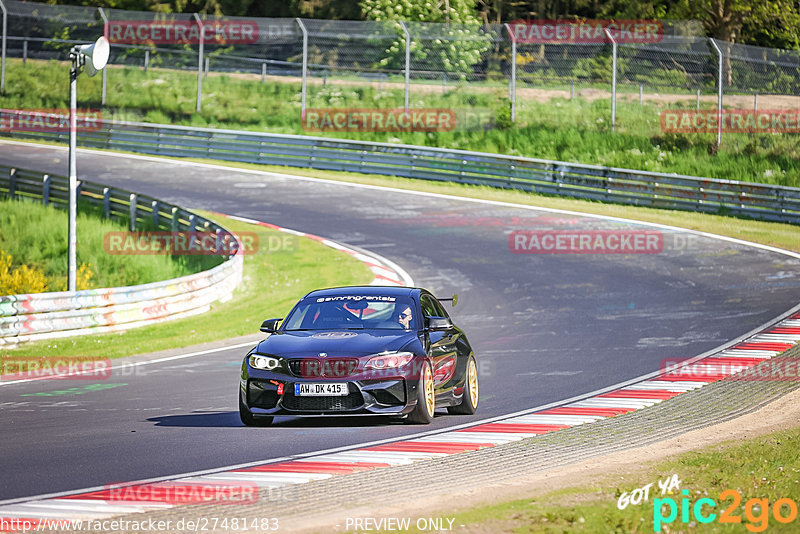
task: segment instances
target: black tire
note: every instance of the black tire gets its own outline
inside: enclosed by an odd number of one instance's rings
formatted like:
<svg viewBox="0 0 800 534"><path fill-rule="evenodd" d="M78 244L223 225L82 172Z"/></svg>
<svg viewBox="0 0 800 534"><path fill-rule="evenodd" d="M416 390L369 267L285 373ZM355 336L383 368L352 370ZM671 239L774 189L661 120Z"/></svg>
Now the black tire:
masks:
<svg viewBox="0 0 800 534"><path fill-rule="evenodd" d="M435 405L435 396L433 386L433 377L430 365L426 364L419 381L417 389L417 404L414 410L407 417L406 422L413 424L430 424L434 417Z"/></svg>
<svg viewBox="0 0 800 534"><path fill-rule="evenodd" d="M467 364L465 385L461 403L459 405L448 407L449 414L470 415L474 414L478 406L479 396L477 368L474 357L470 356Z"/></svg>
<svg viewBox="0 0 800 534"><path fill-rule="evenodd" d="M241 422L246 426L269 426L273 420L273 416L255 416L250 412L242 401L240 393L239 398L239 413Z"/></svg>

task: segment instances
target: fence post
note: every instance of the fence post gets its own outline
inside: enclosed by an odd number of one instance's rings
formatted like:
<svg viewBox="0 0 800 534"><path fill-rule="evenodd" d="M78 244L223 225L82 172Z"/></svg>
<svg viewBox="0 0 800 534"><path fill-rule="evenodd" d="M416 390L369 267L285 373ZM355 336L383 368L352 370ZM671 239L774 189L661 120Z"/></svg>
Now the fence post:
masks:
<svg viewBox="0 0 800 534"><path fill-rule="evenodd" d="M717 139L717 149L720 147L722 138L722 116L723 94L723 53L713 38L709 38L710 42L718 55L719 59L718 70L718 107L717 120L718 124Z"/></svg>
<svg viewBox="0 0 800 534"><path fill-rule="evenodd" d="M641 106L643 103L643 84L640 84L639 87L639 105Z"/></svg>
<svg viewBox="0 0 800 534"><path fill-rule="evenodd" d="M296 21L302 33L303 41L302 64L301 104L301 118L305 118L307 95L307 81L308 59L308 33L304 24L300 18L295 18Z"/></svg>
<svg viewBox="0 0 800 534"><path fill-rule="evenodd" d="M110 192L110 188L104 186L103 193L103 214L104 218L111 218Z"/></svg>
<svg viewBox="0 0 800 534"><path fill-rule="evenodd" d="M144 64L143 66L144 72L147 72L148 70L150 58L150 52L149 50L145 50Z"/></svg>
<svg viewBox="0 0 800 534"><path fill-rule="evenodd" d="M104 105L106 104L107 89L107 69L103 68L102 71L102 89L101 104ZM109 34L109 23L107 18L102 7L98 7L98 12L103 22L104 27L103 34L108 40Z"/></svg>
<svg viewBox="0 0 800 534"><path fill-rule="evenodd" d="M152 214L152 219L155 229L158 229L160 221L159 212L160 207L158 200L153 200L151 204Z"/></svg>
<svg viewBox="0 0 800 534"><path fill-rule="evenodd" d="M15 197L16 181L16 169L12 168L9 172L9 197L14 200Z"/></svg>
<svg viewBox="0 0 800 534"><path fill-rule="evenodd" d="M511 119L512 123L515 122L516 110L516 77L517 43L509 23L505 23L505 27L510 37L512 48L511 82L511 93L510 97L511 103Z"/></svg>
<svg viewBox="0 0 800 534"><path fill-rule="evenodd" d="M265 62L263 64L262 62L261 77L261 83L264 84L265 82L267 66Z"/></svg>
<svg viewBox="0 0 800 534"><path fill-rule="evenodd" d="M196 112L201 112L202 90L203 68L204 44L204 27L202 21L198 13L194 13L194 18L199 28L199 38L198 61L197 91L196 104Z"/></svg>
<svg viewBox="0 0 800 534"><path fill-rule="evenodd" d="M26 38L23 42L23 64L26 64L27 60L28 50L28 41Z"/></svg>
<svg viewBox="0 0 800 534"><path fill-rule="evenodd" d="M2 0L0 0L0 10L2 10L2 42L1 46L2 50L1 55L2 56L0 70L0 92L5 92L5 80L6 58L7 28L7 10Z"/></svg>
<svg viewBox="0 0 800 534"><path fill-rule="evenodd" d="M758 108L758 93L755 93L754 96L754 112L757 112Z"/></svg>
<svg viewBox="0 0 800 534"><path fill-rule="evenodd" d="M137 203L137 196L135 193L131 193L129 198L130 198L129 214L130 216L130 223L129 225L130 231L136 231Z"/></svg>
<svg viewBox="0 0 800 534"><path fill-rule="evenodd" d="M205 57L204 75L204 79L207 79L209 71L210 65L210 59L209 57Z"/></svg>
<svg viewBox="0 0 800 534"><path fill-rule="evenodd" d="M171 224L171 229L173 233L178 232L179 226L179 210L177 206L173 206L171 210L172 215Z"/></svg>
<svg viewBox="0 0 800 534"><path fill-rule="evenodd" d="M49 174L43 174L43 186L42 191L43 203L45 206L49 205L51 184L51 180Z"/></svg>
<svg viewBox="0 0 800 534"><path fill-rule="evenodd" d="M701 89L699 88L698 87L697 91L696 110L699 111L700 107L700 103Z"/></svg>
<svg viewBox="0 0 800 534"><path fill-rule="evenodd" d="M407 112L409 108L409 98L410 76L410 34L404 22L400 21L401 26L405 35L405 89L404 108Z"/></svg>
<svg viewBox="0 0 800 534"><path fill-rule="evenodd" d="M616 117L616 89L617 81L616 83L617 75L617 43L608 28L604 30L607 37L612 42L612 97L611 95L612 103L611 129L614 130Z"/></svg>

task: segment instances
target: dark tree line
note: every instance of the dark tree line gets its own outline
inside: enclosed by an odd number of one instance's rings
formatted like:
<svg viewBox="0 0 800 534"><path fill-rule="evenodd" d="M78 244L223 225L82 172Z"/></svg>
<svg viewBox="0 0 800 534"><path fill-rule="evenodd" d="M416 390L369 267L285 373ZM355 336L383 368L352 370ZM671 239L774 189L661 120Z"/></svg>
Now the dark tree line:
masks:
<svg viewBox="0 0 800 534"><path fill-rule="evenodd" d="M707 35L721 40L779 48L800 48L800 0L475 0L475 15L487 23L506 22L519 19L556 19L560 18L619 19L658 18L700 20ZM293 17L360 20L364 18L361 2L354 0L50 0L50 3L95 6L132 10L169 12L195 12L235 16L268 17ZM432 2L444 12L449 6L449 0L412 0L422 3Z"/></svg>

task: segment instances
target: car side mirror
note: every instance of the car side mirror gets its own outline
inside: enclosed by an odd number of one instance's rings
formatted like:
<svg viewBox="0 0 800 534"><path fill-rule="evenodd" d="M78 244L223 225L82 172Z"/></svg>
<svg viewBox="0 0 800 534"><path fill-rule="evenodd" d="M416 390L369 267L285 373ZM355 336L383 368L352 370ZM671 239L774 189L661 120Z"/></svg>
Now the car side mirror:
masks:
<svg viewBox="0 0 800 534"><path fill-rule="evenodd" d="M277 331L280 323L283 319L281 318L277 318L275 319L265 320L262 324L260 328L261 332L269 333L273 333Z"/></svg>
<svg viewBox="0 0 800 534"><path fill-rule="evenodd" d="M453 328L453 323L449 318L445 317L429 316L431 317L426 317L427 326L429 331L445 331Z"/></svg>

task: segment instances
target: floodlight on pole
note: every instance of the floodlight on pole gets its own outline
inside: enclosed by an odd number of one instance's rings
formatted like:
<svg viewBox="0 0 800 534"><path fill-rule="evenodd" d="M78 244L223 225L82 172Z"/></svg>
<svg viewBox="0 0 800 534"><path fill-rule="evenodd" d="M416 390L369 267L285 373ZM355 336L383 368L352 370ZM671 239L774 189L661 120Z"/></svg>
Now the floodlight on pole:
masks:
<svg viewBox="0 0 800 534"><path fill-rule="evenodd" d="M69 156L69 212L68 235L68 290L72 292L77 291L77 269L76 248L77 242L76 225L77 203L77 173L76 166L77 122L76 112L77 104L77 79L83 67L89 76L93 76L105 67L108 61L110 53L110 46L108 40L102 36L93 44L74 46L70 51L71 67L70 71Z"/></svg>

